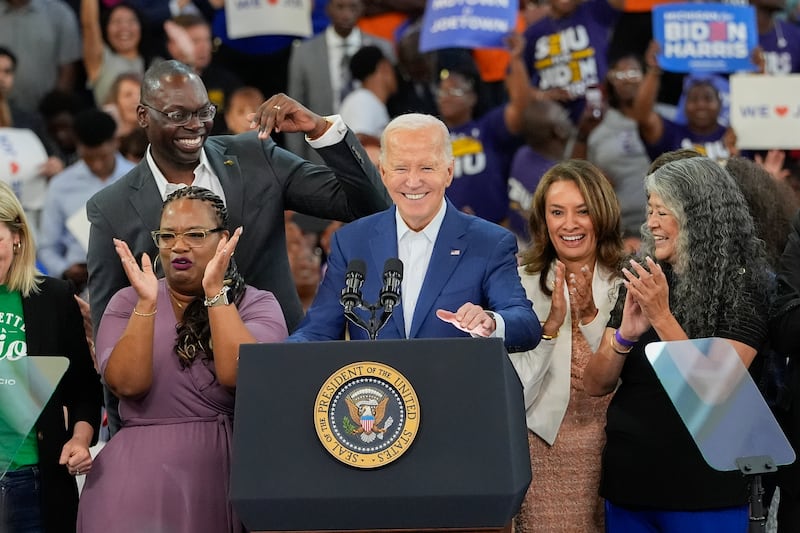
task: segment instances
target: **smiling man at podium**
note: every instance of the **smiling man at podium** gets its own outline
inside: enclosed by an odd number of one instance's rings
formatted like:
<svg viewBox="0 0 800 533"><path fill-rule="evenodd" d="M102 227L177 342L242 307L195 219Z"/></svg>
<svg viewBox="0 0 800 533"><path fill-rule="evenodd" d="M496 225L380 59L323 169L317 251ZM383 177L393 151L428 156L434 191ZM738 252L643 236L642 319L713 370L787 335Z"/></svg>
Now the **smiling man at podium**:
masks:
<svg viewBox="0 0 800 533"><path fill-rule="evenodd" d="M503 338L507 352L530 350L540 341L540 323L522 287L517 273L516 240L510 232L497 225L458 211L445 197L445 189L453 180L454 162L448 130L442 122L428 114L406 114L395 118L385 129L381 140L380 175L396 206L349 224L334 234L326 275L304 321L289 340L298 342L345 339L347 318L361 328L349 326L349 338L354 339L374 338L380 328L380 339L431 338L470 336ZM391 260L380 272L385 260L399 258L399 272L390 270ZM381 295L378 305L370 305L361 298ZM373 319L376 310L384 314L379 324Z"/></svg>

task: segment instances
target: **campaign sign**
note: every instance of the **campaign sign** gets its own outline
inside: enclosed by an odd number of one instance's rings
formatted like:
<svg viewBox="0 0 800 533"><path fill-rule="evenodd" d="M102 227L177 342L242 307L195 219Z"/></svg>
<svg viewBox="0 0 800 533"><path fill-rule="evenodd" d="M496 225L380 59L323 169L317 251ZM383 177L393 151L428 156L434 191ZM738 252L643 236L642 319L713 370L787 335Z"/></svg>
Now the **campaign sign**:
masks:
<svg viewBox="0 0 800 533"><path fill-rule="evenodd" d="M696 4L667 4L654 7L652 17L654 38L660 47L658 62L662 69L675 72L720 72L752 71L756 69L750 58L753 50L757 44L758 35L755 22L755 14L753 6L738 6L718 4Z"/></svg>
<svg viewBox="0 0 800 533"><path fill-rule="evenodd" d="M22 191L32 181L39 176L39 169L46 161L48 157L44 147L34 132L28 129L10 128L0 128L0 179L12 186L16 195L21 199L26 195Z"/></svg>
<svg viewBox="0 0 800 533"><path fill-rule="evenodd" d="M295 35L301 37L308 37L312 35L311 13L312 9L311 0L225 0L225 11L228 37L233 38L267 35Z"/></svg>
<svg viewBox="0 0 800 533"><path fill-rule="evenodd" d="M427 0L419 46L421 52L453 47L468 48L504 48L503 37L515 30L518 2L510 0Z"/></svg>
<svg viewBox="0 0 800 533"><path fill-rule="evenodd" d="M797 97L800 92L800 74L773 76L740 74L730 76L730 120L737 137L737 147L744 149L800 149L800 104Z"/></svg>

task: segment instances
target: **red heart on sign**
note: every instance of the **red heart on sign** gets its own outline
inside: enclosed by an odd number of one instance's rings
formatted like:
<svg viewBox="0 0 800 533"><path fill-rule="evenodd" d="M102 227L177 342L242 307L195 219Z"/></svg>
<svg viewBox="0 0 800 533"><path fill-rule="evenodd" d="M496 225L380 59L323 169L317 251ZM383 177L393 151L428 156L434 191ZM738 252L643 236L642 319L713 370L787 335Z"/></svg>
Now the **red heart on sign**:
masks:
<svg viewBox="0 0 800 533"><path fill-rule="evenodd" d="M12 175L14 175L19 172L19 164L15 162L11 162L10 165L10 170Z"/></svg>
<svg viewBox="0 0 800 533"><path fill-rule="evenodd" d="M775 106L775 111L778 115L782 117L786 115L788 112L788 106Z"/></svg>

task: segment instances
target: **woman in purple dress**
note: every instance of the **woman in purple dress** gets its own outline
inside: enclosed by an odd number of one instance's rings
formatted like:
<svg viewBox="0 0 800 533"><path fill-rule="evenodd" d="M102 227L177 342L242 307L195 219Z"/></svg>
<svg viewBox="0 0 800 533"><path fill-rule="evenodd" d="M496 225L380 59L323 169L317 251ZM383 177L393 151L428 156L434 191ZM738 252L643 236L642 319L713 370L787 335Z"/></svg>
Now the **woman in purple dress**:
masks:
<svg viewBox="0 0 800 533"><path fill-rule="evenodd" d="M227 211L221 199L206 189L188 186L171 194L163 205L160 229L153 232L166 279L156 280L148 255L143 253L140 267L124 241L114 241L131 285L114 295L103 316L97 335L97 360L106 383L120 399L121 430L100 453L87 480L79 507L78 530L84 532L236 532L243 530L228 500L231 438L239 344L281 341L288 333L280 306L272 294L246 285L231 259L243 229L228 233Z"/></svg>

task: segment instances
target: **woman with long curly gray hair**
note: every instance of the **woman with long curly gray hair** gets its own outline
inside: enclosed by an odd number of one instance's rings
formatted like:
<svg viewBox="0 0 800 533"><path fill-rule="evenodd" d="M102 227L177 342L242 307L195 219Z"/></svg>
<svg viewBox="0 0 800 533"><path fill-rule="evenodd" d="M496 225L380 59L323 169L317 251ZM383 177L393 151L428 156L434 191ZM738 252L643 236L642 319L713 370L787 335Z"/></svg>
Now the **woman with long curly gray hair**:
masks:
<svg viewBox="0 0 800 533"><path fill-rule="evenodd" d="M727 339L747 367L766 338L769 294L774 280L744 197L729 173L705 156L671 162L644 178L648 198L647 223L642 227L644 261L623 269L627 291L623 291L611 316L603 341L584 371L584 383L587 393L600 396L616 391L607 411L606 446L603 457L600 493L606 500L606 525L609 532L661 531L746 532L748 521L748 493L746 480L737 472L719 472L707 465L645 356L644 347L653 341L673 341L715 336Z"/></svg>

